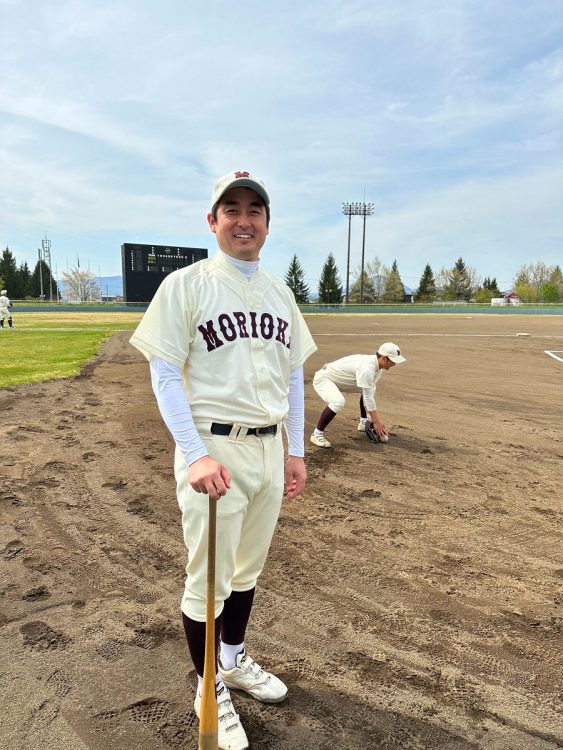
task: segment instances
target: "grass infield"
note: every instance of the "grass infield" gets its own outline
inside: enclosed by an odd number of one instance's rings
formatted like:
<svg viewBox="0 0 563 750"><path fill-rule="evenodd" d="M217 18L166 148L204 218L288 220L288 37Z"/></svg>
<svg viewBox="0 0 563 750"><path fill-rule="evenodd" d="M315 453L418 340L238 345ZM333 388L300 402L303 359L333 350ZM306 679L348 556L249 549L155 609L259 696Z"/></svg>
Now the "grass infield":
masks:
<svg viewBox="0 0 563 750"><path fill-rule="evenodd" d="M82 313L18 313L14 310L13 318L15 327L12 331L6 327L0 334L1 365L0 370L0 388L61 378L76 376L84 364L95 355L103 341L119 330L134 329L143 313L106 313L102 312Z"/></svg>

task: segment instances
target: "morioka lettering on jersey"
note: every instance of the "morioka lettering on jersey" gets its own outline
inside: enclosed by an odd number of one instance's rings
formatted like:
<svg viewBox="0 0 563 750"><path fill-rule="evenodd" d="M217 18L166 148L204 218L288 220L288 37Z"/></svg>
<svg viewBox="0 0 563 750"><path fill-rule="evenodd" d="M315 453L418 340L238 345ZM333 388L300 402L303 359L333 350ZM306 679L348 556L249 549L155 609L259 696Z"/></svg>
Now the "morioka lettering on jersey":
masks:
<svg viewBox="0 0 563 750"><path fill-rule="evenodd" d="M184 384L195 421L238 423L250 426L263 426L281 422L287 413L290 370L300 367L317 348L288 286L259 268L249 280L233 266L222 252L218 251L214 256L173 272L164 279L130 341L137 348L148 358L153 354L183 369Z"/></svg>

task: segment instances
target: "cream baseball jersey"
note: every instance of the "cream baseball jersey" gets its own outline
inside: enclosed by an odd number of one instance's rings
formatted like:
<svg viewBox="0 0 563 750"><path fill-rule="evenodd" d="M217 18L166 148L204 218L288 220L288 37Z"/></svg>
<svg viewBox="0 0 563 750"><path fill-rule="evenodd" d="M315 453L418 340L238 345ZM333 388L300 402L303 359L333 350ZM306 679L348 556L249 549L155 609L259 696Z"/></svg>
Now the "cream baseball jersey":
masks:
<svg viewBox="0 0 563 750"><path fill-rule="evenodd" d="M289 287L260 269L248 280L231 264L221 250L212 257L171 273L161 284L130 341L137 348L149 359L153 354L183 369L184 384L194 421L238 423L252 428L280 423L287 414L290 370L300 367L317 348Z"/></svg>
<svg viewBox="0 0 563 750"><path fill-rule="evenodd" d="M324 367L330 380L338 384L352 387L356 386L362 388L375 388L376 383L381 376L383 371L379 369L376 355L365 355L359 354L344 357L327 364Z"/></svg>

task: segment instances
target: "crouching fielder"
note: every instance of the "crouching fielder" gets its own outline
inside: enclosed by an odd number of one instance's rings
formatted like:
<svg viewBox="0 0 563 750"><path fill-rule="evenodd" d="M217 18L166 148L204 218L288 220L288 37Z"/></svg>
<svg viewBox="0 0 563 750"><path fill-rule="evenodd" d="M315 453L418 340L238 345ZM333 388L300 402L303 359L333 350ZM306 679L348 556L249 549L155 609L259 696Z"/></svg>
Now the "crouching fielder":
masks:
<svg viewBox="0 0 563 750"><path fill-rule="evenodd" d="M315 390L327 405L322 412L310 439L313 444L325 448L331 448L331 442L323 435L326 428L345 404L345 399L338 386L361 388L359 431L364 431L368 415L378 435L385 441L388 436L388 430L377 414L375 398L376 384L384 370L389 370L395 365L406 361L396 344L388 342L381 345L376 355L352 355L341 358L325 365L314 374L313 385Z"/></svg>

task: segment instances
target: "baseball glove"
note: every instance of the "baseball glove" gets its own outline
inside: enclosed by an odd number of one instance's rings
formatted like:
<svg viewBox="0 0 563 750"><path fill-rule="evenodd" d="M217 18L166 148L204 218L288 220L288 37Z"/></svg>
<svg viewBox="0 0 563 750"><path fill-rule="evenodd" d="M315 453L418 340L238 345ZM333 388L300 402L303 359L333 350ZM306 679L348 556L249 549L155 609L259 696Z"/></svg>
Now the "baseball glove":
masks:
<svg viewBox="0 0 563 750"><path fill-rule="evenodd" d="M383 440L377 432L372 421L368 420L365 426L365 433L367 437L370 441L375 443L384 442Z"/></svg>

